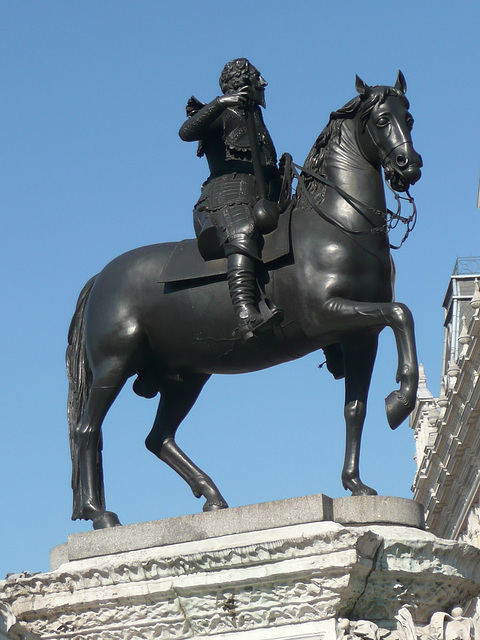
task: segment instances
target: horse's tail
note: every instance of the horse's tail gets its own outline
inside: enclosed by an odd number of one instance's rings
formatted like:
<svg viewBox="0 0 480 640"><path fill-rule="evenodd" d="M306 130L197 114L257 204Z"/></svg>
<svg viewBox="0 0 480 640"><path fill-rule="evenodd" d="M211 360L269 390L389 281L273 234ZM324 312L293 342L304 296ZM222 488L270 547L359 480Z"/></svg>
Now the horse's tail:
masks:
<svg viewBox="0 0 480 640"><path fill-rule="evenodd" d="M88 362L85 344L85 310L90 293L97 276L93 276L86 284L80 293L75 311L68 331L68 344L66 352L66 365L69 384L67 411L71 455L72 461L73 519L81 518L81 495L79 454L75 437L75 430L82 418L89 395L93 378L92 371ZM98 485L103 487L103 481ZM98 446L101 448L101 441Z"/></svg>

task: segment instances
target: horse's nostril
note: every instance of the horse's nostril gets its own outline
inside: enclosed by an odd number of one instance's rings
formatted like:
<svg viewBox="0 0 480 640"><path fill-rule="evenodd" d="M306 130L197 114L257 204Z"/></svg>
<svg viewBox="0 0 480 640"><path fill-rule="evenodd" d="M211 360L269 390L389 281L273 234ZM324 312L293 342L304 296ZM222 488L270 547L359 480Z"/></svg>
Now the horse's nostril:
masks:
<svg viewBox="0 0 480 640"><path fill-rule="evenodd" d="M396 158L397 166L404 168L405 167L408 165L408 159L405 155L401 154L398 154Z"/></svg>

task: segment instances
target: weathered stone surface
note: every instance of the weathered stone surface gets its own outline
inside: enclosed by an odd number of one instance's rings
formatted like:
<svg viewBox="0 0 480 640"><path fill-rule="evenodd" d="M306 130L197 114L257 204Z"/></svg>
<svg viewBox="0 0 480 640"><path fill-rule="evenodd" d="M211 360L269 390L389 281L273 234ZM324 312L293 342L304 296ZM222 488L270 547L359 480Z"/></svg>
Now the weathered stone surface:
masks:
<svg viewBox="0 0 480 640"><path fill-rule="evenodd" d="M337 620L336 628L337 634L336 640L453 640L480 640L480 630L472 617L465 616L462 607L454 607L450 613L443 611L437 611L431 616L430 623L423 627L415 624L409 607L405 606L400 609L395 617L396 629L386 629L381 627L369 620L360 620L354 621L344 618Z"/></svg>
<svg viewBox="0 0 480 640"><path fill-rule="evenodd" d="M38 640L39 636L29 632L23 625L17 623L15 616L13 614L11 605L9 603L0 601L0 640Z"/></svg>
<svg viewBox="0 0 480 640"><path fill-rule="evenodd" d="M363 593L356 603L351 615L355 619L363 618L380 623L387 619L392 619L400 607L409 606L416 624L426 624L434 611L448 611L456 605L462 605L480 592L480 550L470 545L438 538L432 534L405 527L370 526L368 530L382 537L382 542L378 550L374 571L370 574Z"/></svg>
<svg viewBox="0 0 480 640"><path fill-rule="evenodd" d="M408 526L425 529L423 506L419 503L405 498L381 496L349 496L351 497L333 499L333 521L343 524L387 524Z"/></svg>
<svg viewBox="0 0 480 640"><path fill-rule="evenodd" d="M14 623L13 617L10 611L10 607L4 605L0 605L0 640L8 640L7 635L7 631L10 626Z"/></svg>
<svg viewBox="0 0 480 640"><path fill-rule="evenodd" d="M12 576L0 585L0 601L11 607L18 625L41 638L55 638L95 640L137 640L202 638L259 640L314 639L336 640L332 621L339 618L368 619L383 627L395 628L395 616L402 604L409 603L416 623L426 623L434 612L470 598L480 591L480 550L468 545L438 539L431 534L414 528L385 526L345 526L331 522L312 522L147 548L67 562L51 573ZM102 537L116 534L115 530L102 532Z"/></svg>
<svg viewBox="0 0 480 640"><path fill-rule="evenodd" d="M240 507L209 513L201 513L145 523L134 524L107 530L93 531L69 536L68 544L54 548L51 557L51 568L55 569L65 562L79 559L218 537L227 535L306 523L332 521L344 524L379 523L423 527L423 511L419 504L407 499L381 496L351 497L334 500L323 494L309 496Z"/></svg>
<svg viewBox="0 0 480 640"><path fill-rule="evenodd" d="M129 638L166 637L176 638L199 637L242 630L260 629L330 619L341 603L351 610L362 591L381 539L368 531L347 529L334 523L312 523L148 549L71 562L48 574L11 578L3 587L18 619L24 621L31 630L41 635L62 630L63 637L73 637L81 631L84 638ZM117 627L123 630L115 635Z"/></svg>
<svg viewBox="0 0 480 640"><path fill-rule="evenodd" d="M332 499L322 494L310 496L239 507L213 512L194 514L167 519L118 527L114 529L87 532L69 536L67 551L67 557L62 552L57 554L59 559L75 560L108 554L218 537L233 534L318 521L333 521Z"/></svg>

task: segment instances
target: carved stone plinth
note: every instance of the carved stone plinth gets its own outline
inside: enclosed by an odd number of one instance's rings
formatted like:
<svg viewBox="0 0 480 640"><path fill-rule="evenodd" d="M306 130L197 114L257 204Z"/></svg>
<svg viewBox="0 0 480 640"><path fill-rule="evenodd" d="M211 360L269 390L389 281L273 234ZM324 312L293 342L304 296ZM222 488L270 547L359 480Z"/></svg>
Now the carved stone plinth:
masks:
<svg viewBox="0 0 480 640"><path fill-rule="evenodd" d="M426 625L434 612L460 605L480 592L480 550L469 545L443 540L412 526L385 524L344 525L324 518L335 513L335 502L322 495L181 518L74 535L52 554L53 572L34 575L24 574L12 576L1 584L0 605L9 610L15 633L31 633L29 637L101 640L212 638L219 640L281 640L355 637L355 625L344 620L368 620L377 631L398 639L396 616L403 605L407 605L416 625ZM361 503L370 520L388 522L392 517L392 505L387 498L351 499L351 510L339 501L337 513L353 513ZM403 505L405 520L419 507L406 500L396 506ZM315 521L305 522L309 504ZM250 520L251 530L244 530Z"/></svg>

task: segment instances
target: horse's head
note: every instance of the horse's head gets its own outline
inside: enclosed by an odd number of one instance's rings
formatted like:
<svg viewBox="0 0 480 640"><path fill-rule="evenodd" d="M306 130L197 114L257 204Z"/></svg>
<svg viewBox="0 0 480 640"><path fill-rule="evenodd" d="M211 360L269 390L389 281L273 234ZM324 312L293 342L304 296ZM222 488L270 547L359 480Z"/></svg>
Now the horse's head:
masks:
<svg viewBox="0 0 480 640"><path fill-rule="evenodd" d="M409 104L405 95L406 89L406 81L400 70L394 87L380 86L371 87L367 85L357 76L356 87L360 97L361 104L358 115L358 137L362 150L371 162L380 163L383 167L386 179L396 191L405 191L421 178L421 168L423 164L421 157L414 149L411 137L413 118L409 112Z"/></svg>

